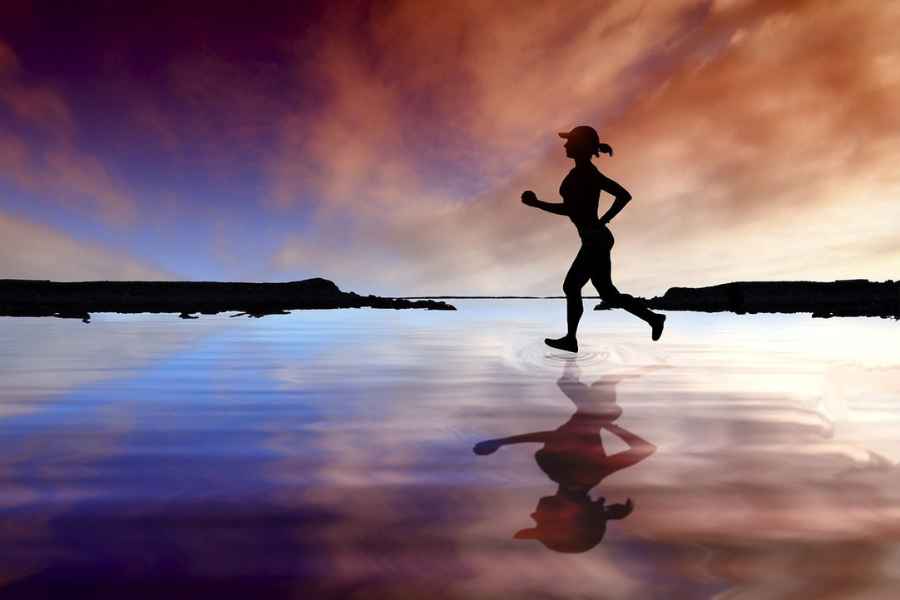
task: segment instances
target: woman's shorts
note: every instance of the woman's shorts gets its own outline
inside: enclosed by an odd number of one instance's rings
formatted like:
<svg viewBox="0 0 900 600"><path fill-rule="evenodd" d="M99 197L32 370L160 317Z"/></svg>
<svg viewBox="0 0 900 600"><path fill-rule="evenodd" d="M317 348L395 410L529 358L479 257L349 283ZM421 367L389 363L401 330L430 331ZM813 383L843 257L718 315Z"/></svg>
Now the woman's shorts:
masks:
<svg viewBox="0 0 900 600"><path fill-rule="evenodd" d="M579 233L583 245L591 249L603 249L610 250L614 244L614 238L610 230L605 226L599 226L588 230L580 230Z"/></svg>

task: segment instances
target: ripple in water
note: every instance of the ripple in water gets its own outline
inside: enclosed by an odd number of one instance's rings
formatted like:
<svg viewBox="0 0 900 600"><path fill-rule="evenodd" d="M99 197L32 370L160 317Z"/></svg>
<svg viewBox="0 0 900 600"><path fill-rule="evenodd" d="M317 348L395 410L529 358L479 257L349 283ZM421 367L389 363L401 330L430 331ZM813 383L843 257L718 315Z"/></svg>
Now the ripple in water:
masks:
<svg viewBox="0 0 900 600"><path fill-rule="evenodd" d="M589 369L619 368L632 366L641 367L667 364L664 357L640 345L620 342L596 344L583 348L576 354L558 350L549 347L541 341L533 341L517 347L508 348L506 361L511 367L524 372L532 372L542 370L557 373L566 365Z"/></svg>

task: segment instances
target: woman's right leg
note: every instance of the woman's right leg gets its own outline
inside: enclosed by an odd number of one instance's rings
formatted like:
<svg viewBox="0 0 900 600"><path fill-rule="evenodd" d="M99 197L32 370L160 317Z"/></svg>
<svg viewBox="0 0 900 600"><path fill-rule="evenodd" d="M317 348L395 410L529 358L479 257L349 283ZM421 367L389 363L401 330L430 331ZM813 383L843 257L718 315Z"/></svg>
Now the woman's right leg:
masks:
<svg viewBox="0 0 900 600"><path fill-rule="evenodd" d="M576 338L578 325L583 314L583 304L581 292L584 286L590 280L589 255L582 246L572 263L563 284L563 289L567 303L567 320L568 336Z"/></svg>

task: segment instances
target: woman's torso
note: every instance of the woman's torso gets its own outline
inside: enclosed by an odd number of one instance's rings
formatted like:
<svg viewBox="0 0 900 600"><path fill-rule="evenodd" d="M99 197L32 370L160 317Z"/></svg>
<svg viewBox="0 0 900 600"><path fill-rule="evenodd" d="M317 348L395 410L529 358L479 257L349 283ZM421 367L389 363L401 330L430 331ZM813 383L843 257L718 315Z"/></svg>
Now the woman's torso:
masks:
<svg viewBox="0 0 900 600"><path fill-rule="evenodd" d="M601 223L598 217L599 198L602 191L604 177L593 164L589 163L585 165L578 165L569 172L562 182L559 191L561 197L568 210L568 216L576 227L583 243L599 242L612 245L612 235L606 226Z"/></svg>
<svg viewBox="0 0 900 600"><path fill-rule="evenodd" d="M603 425L609 422L609 417L576 413L569 421L558 428L555 433L535 455L536 461L550 479L568 487L582 486L588 489L596 485L610 473L609 460L604 448L601 433Z"/></svg>

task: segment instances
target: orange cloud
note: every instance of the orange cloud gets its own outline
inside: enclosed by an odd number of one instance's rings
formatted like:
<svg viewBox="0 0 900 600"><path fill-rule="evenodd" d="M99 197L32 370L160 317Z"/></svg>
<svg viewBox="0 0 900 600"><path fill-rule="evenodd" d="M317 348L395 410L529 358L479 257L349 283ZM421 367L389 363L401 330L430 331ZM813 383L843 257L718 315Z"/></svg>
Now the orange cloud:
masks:
<svg viewBox="0 0 900 600"><path fill-rule="evenodd" d="M539 5L517 10L474 2L441 6L402 1L377 8L365 26L339 13L323 25L324 35L313 58L314 66L301 76L316 81L326 100L321 111L310 113L305 107L282 122L283 152L273 160L275 199L283 206L301 199L290 194L311 186L333 203L354 202L359 191L384 197L392 196L390 186L408 188L406 181L419 179L424 190L443 191L469 179L502 179L545 152L547 133L568 126L576 119L614 106L633 85L628 72L692 22L692 10L701 4L685 1L647 9L624 1L598 8L595 2L572 2L562 11L557 6ZM440 168L440 180L425 178L428 163L450 163L471 170L457 174ZM607 85L620 76L617 86Z"/></svg>
<svg viewBox="0 0 900 600"><path fill-rule="evenodd" d="M403 3L375 12L365 33L352 36L335 26L316 58L330 98L318 115L294 115L283 122L283 145L271 168L274 200L283 207L311 193L318 199L318 233L288 241L274 259L276 266L342 274L363 288L412 292L555 293L578 242L566 220L524 209L517 200L522 190L532 188L549 201L568 168L554 131L582 122L593 122L616 150L615 159L601 159L599 167L626 186L636 198L616 222L615 276L623 289L646 294L660 293L671 285L700 284L736 279L890 277L900 268L900 255L872 249L892 247L892 224L900 217L891 199L900 187L894 169L900 149L900 119L892 108L900 103L900 49L893 41L900 14L882 3L718 2L708 7L692 2L639 6L623 1L599 10L593 2L516 11L474 3L443 8ZM876 245L857 245L863 237L877 240Z"/></svg>
<svg viewBox="0 0 900 600"><path fill-rule="evenodd" d="M548 144L556 145L555 131L602 107L610 110L635 88L629 72L659 51L657 47L693 25L695 1L642 9L626 1L598 10L595 3L571 3L565 12L549 7L510 11L477 3L441 8L406 2L375 12L367 30L342 30L337 19L315 57L314 75L323 85L327 102L318 114L296 112L282 123L282 148L271 164L273 199L281 207L313 197L318 200L318 237L290 241L274 260L279 267L314 265L327 273L346 265L354 273L376 274L380 283L419 289L493 289L509 285L511 268L533 286L535 262L513 266L495 259L523 256L522 246L530 237L545 238L547 233L531 223L518 204L519 192L509 182L540 169ZM605 84L619 75L625 80L617 87ZM334 237L332 226L345 230L347 235ZM558 244L550 253L562 254Z"/></svg>
<svg viewBox="0 0 900 600"><path fill-rule="evenodd" d="M686 62L662 87L632 106L608 131L629 157L620 171L646 211L631 211L622 226L628 237L647 245L664 238L667 250L656 265L677 272L683 283L709 283L727 278L893 278L900 266L900 254L874 250L867 240L875 239L883 249L897 236L887 224L900 217L892 200L900 190L893 166L900 157L900 119L892 108L900 101L900 49L893 41L900 12L880 5L844 2L831 4L801 3L784 10L759 13L729 30L735 19L726 9L714 14L705 28L709 35L727 33L726 44L712 57L697 56ZM630 246L635 257L645 254Z"/></svg>

